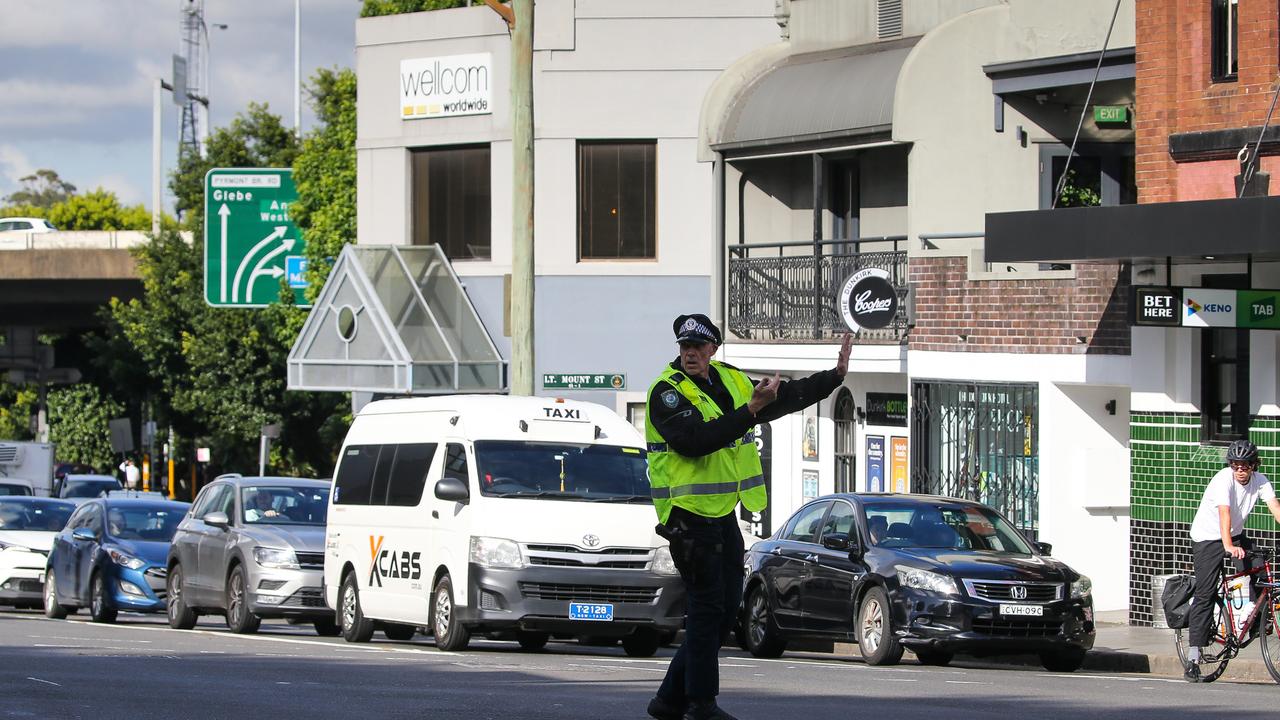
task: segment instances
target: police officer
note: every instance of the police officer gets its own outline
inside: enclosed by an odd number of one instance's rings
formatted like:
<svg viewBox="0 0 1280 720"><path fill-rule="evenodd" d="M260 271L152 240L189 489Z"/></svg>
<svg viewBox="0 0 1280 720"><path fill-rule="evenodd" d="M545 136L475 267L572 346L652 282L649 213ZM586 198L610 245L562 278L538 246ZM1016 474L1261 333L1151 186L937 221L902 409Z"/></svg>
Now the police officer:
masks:
<svg viewBox="0 0 1280 720"><path fill-rule="evenodd" d="M672 555L686 589L685 639L671 662L663 682L648 707L648 715L663 720L734 720L718 706L718 650L735 623L742 596L743 568L743 541L734 515L739 502L750 511L762 511L767 504L761 462L754 440L754 427L811 405L840 387L847 369L852 338L846 334L835 368L800 379L782 382L776 375L755 385L739 369L711 359L721 345L721 331L703 314L677 316L673 326L680 353L651 386L647 400L646 434L651 492L660 523L657 530L670 541Z"/></svg>

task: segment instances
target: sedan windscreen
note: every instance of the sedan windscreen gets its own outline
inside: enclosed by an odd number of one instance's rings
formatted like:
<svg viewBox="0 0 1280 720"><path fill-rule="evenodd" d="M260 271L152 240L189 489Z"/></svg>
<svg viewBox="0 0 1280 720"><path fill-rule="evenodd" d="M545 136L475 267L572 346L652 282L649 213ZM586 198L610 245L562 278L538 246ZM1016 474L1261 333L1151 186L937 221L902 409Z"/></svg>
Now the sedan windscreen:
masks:
<svg viewBox="0 0 1280 720"><path fill-rule="evenodd" d="M305 487L274 485L270 486L247 486L241 489L243 523L250 524L325 525L330 491L330 487Z"/></svg>
<svg viewBox="0 0 1280 720"><path fill-rule="evenodd" d="M185 514L185 508L177 509L158 507L133 506L125 507L111 506L107 511L108 533L116 539L144 541L170 542Z"/></svg>
<svg viewBox="0 0 1280 720"><path fill-rule="evenodd" d="M60 531L65 525L75 507L63 502L6 502L0 499L0 530L23 531Z"/></svg>
<svg viewBox="0 0 1280 720"><path fill-rule="evenodd" d="M637 448L590 444L512 441L479 441L475 443L477 467L482 495L501 497L537 497L608 502L651 503L645 454Z"/></svg>
<svg viewBox="0 0 1280 720"><path fill-rule="evenodd" d="M959 549L1002 554L1031 555L1032 550L1017 529L997 513L989 508L975 506L919 503L901 503L888 500L867 502L864 506L868 530L873 545L888 548L926 548Z"/></svg>

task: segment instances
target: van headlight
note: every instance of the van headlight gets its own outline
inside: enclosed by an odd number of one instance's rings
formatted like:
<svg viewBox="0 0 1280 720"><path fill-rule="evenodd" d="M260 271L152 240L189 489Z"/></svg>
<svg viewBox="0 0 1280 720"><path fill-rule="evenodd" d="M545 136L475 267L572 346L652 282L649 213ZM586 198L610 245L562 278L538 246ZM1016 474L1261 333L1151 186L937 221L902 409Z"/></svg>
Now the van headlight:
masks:
<svg viewBox="0 0 1280 720"><path fill-rule="evenodd" d="M290 570L300 569L294 550L259 547L254 547L254 553L255 561L263 567L270 568Z"/></svg>
<svg viewBox="0 0 1280 720"><path fill-rule="evenodd" d="M470 561L483 567L492 568L519 569L525 567L525 565L519 545L513 541L506 539L477 536L472 536L470 540Z"/></svg>
<svg viewBox="0 0 1280 720"><path fill-rule="evenodd" d="M660 546L655 552L651 567L652 572L661 575L675 575L679 572L675 565L669 546Z"/></svg>
<svg viewBox="0 0 1280 720"><path fill-rule="evenodd" d="M1071 583L1071 599L1083 598L1091 594L1092 586L1091 579L1084 575L1080 575L1077 580Z"/></svg>
<svg viewBox="0 0 1280 720"><path fill-rule="evenodd" d="M925 570L913 568L906 568L897 570L897 574L900 585L907 588L931 591L943 594L958 594L958 590L953 577Z"/></svg>

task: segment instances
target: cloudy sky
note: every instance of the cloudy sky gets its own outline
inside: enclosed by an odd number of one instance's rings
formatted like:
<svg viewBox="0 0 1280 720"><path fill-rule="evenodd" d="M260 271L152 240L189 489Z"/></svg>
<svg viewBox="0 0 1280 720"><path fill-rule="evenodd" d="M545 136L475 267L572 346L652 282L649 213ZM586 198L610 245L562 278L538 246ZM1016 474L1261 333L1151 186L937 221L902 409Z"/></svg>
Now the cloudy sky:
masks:
<svg viewBox="0 0 1280 720"><path fill-rule="evenodd" d="M152 94L154 77L170 79L173 54L181 52L180 11L192 0L0 0L0 183L0 198L20 187L17 179L39 168L51 168L82 191L101 186L116 192L125 202L150 204ZM224 126L251 102L265 102L290 125L293 117L293 0L205 0L205 21L209 28L209 90L211 126ZM301 62L304 81L317 67L354 66L354 25L362 3L358 0L302 0ZM166 91L163 112L163 158L166 176L174 164L180 111ZM302 124L305 132L314 122L304 91Z"/></svg>

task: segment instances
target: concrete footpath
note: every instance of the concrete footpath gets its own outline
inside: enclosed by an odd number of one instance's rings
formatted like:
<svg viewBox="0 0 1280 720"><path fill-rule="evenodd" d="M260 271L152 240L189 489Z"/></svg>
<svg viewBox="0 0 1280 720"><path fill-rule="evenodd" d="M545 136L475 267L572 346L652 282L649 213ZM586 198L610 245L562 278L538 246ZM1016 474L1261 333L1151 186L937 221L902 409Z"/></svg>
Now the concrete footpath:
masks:
<svg viewBox="0 0 1280 720"><path fill-rule="evenodd" d="M1127 622L1127 611L1097 612L1096 621L1097 630L1094 649L1089 653L1084 666L1085 670L1136 673L1148 673L1165 676L1181 677L1183 672L1175 647L1173 630L1131 626ZM1260 640L1256 639L1229 662L1226 672L1219 681L1274 682L1263 660Z"/></svg>

